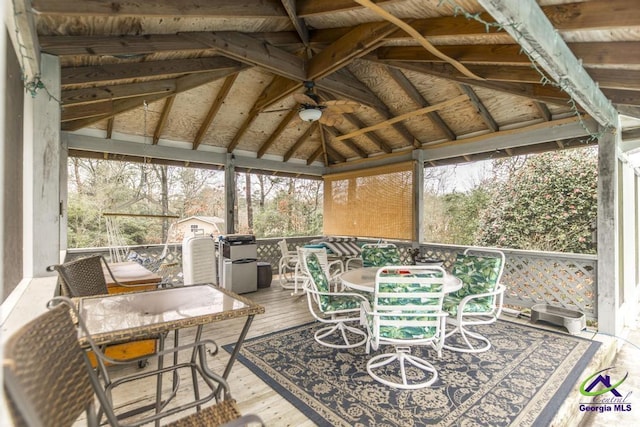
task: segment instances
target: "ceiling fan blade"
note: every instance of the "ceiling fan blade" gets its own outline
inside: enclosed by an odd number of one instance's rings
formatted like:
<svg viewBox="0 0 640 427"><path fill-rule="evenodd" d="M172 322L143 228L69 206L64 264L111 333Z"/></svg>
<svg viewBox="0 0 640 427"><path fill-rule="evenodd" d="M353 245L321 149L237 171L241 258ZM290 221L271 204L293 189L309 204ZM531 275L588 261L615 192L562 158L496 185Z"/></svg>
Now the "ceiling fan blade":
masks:
<svg viewBox="0 0 640 427"><path fill-rule="evenodd" d="M298 108L283 108L283 109L265 110L262 111L262 113L270 113L277 112L290 111Z"/></svg>
<svg viewBox="0 0 640 427"><path fill-rule="evenodd" d="M331 111L335 112L344 113L352 113L358 110L362 105L354 101L342 100L329 100L323 104L329 107Z"/></svg>
<svg viewBox="0 0 640 427"><path fill-rule="evenodd" d="M341 115L325 110L319 120L319 122L325 125L333 127L342 123L344 119Z"/></svg>
<svg viewBox="0 0 640 427"><path fill-rule="evenodd" d="M310 97L308 95L299 93L294 93L293 96L294 100L299 103L302 104L316 106L318 105L315 100L314 100Z"/></svg>

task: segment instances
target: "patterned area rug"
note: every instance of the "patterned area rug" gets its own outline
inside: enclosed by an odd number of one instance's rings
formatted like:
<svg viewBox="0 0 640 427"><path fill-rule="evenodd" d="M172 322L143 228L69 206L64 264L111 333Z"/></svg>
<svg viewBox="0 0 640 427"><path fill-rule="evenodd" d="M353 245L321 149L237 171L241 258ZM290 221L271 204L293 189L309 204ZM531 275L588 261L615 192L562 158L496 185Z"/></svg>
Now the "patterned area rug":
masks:
<svg viewBox="0 0 640 427"><path fill-rule="evenodd" d="M317 344L312 336L320 324L308 324L248 340L243 346L239 360L263 380L320 426L418 426L422 425L459 426L489 425L494 426L547 426L568 394L598 348L599 343L504 321L475 329L491 339L492 350L475 355L444 350L441 360L431 347L413 347L412 352L430 360L439 371L439 379L429 388L410 391L393 389L376 382L366 373L367 358L363 347L346 350L331 349ZM375 354L394 350L389 346L382 346ZM225 350L231 351L232 346L225 346Z"/></svg>

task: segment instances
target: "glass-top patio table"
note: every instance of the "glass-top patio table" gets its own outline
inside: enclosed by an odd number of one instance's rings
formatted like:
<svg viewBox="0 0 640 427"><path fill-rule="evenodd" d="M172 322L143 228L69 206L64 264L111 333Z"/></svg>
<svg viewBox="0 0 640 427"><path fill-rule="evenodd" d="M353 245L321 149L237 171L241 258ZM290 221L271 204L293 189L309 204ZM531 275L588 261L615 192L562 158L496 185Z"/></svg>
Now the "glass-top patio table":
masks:
<svg viewBox="0 0 640 427"><path fill-rule="evenodd" d="M375 286L375 279L377 271L385 267L365 267L350 270L342 274L340 278L344 286L352 289L367 292L374 292ZM462 288L462 281L457 277L449 273L445 272L443 283L443 289L445 293L454 292Z"/></svg>
<svg viewBox="0 0 640 427"><path fill-rule="evenodd" d="M247 318L240 333L222 376L226 381L255 315L264 313L264 307L254 303L248 299L234 293L211 284L199 284L189 286L116 294L93 296L77 299L79 316L84 320L91 339L99 346L157 337L164 343L164 337L168 332L175 331L174 346L178 347L178 330L196 326L195 342L200 341L203 325L230 319ZM80 331L79 341L81 345L88 346L86 335ZM158 379L157 406L160 408L161 378ZM195 352L192 358L192 367L195 362ZM174 393L177 386L174 375ZM105 369L104 375L109 376ZM107 379L110 388L111 381ZM197 397L198 392L194 389Z"/></svg>

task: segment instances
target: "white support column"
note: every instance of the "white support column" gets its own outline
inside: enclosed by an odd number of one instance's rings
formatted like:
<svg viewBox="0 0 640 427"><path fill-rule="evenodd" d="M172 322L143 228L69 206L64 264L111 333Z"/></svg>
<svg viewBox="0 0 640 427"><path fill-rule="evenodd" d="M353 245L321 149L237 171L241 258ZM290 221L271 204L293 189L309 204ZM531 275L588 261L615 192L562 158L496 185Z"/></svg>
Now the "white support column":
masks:
<svg viewBox="0 0 640 427"><path fill-rule="evenodd" d="M225 221L226 233L229 234L235 233L235 214L236 216L235 207L236 184L235 175L235 163L233 154L227 154L225 166Z"/></svg>
<svg viewBox="0 0 640 427"><path fill-rule="evenodd" d="M623 326L632 325L635 321L638 313L636 271L637 267L636 262L637 241L638 237L637 220L637 207L635 173L631 164L625 159L621 164L621 184L620 200L622 216L619 231L621 242L621 249L620 253L621 261L621 275L620 280L622 284L621 296L623 321Z"/></svg>
<svg viewBox="0 0 640 427"><path fill-rule="evenodd" d="M597 246L598 250L597 271L597 305L598 327L600 332L616 336L622 329L621 317L617 311L620 303L619 274L619 243L618 164L616 135L608 131L599 138L598 179Z"/></svg>
<svg viewBox="0 0 640 427"><path fill-rule="evenodd" d="M60 162L59 177L60 213L59 211L60 219L60 225L59 229L60 237L60 251L65 253L68 248L68 232L67 230L68 222L68 148L65 138L61 138Z"/></svg>
<svg viewBox="0 0 640 427"><path fill-rule="evenodd" d="M46 266L59 262L60 238L60 106L58 100L60 96L60 63L58 57L44 54L41 57L41 79L47 90L40 89L35 98L25 97L24 147L24 277L40 277L52 274L46 272Z"/></svg>
<svg viewBox="0 0 640 427"><path fill-rule="evenodd" d="M424 209L424 160L425 154L424 150L413 150L414 168L413 174L414 178L414 219L414 234L417 244L417 248L424 240L424 218L425 214Z"/></svg>

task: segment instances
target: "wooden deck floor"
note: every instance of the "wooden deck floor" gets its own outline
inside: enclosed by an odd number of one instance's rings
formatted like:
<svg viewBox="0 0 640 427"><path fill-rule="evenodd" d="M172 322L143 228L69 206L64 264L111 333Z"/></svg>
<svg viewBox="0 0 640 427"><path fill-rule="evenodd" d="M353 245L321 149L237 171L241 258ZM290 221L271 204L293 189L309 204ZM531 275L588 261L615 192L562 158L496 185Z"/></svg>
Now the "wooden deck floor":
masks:
<svg viewBox="0 0 640 427"><path fill-rule="evenodd" d="M315 425L308 417L293 406L240 363L235 362L229 378L232 395L237 401L243 414L253 413L259 415L267 426L311 426ZM247 338L258 336L308 322L313 320L308 311L306 296L291 296L291 290L283 290L275 279L270 288L260 289L256 292L243 295L266 308L265 313L256 317L249 331ZM245 319L235 319L204 326L203 338L211 339L222 345L234 343L242 328ZM156 386L150 382L147 386L138 386L134 389L121 388L114 396L117 405L125 406L133 403L138 404L142 401L151 401ZM575 413L576 404L568 402L556 415L557 425L562 425L570 419L577 423L582 414ZM230 355L221 348L218 354L209 358L209 363L213 370L222 373ZM594 372L597 366L606 363L607 356L603 348L601 356L588 367L589 372ZM186 330L181 333L181 341L188 342L193 340L193 331ZM113 369L116 376L119 370L130 372L134 367L121 367Z"/></svg>

